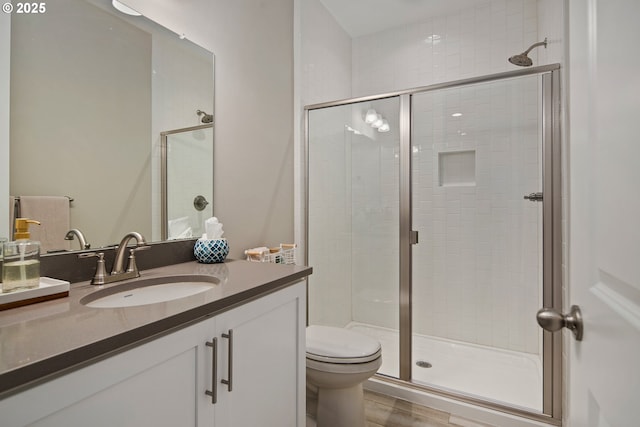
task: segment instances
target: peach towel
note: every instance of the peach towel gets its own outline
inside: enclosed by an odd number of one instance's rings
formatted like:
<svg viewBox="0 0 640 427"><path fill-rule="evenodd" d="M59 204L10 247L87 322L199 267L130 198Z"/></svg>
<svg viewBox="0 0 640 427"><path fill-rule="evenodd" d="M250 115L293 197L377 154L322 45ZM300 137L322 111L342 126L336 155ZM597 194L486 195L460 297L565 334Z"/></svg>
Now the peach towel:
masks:
<svg viewBox="0 0 640 427"><path fill-rule="evenodd" d="M31 225L30 229L31 233L31 240L40 241L42 254L52 251L59 250L70 250L70 242L64 239L67 232L70 228L70 213L69 198L62 196L20 196L20 213L21 217L40 221L41 225Z"/></svg>

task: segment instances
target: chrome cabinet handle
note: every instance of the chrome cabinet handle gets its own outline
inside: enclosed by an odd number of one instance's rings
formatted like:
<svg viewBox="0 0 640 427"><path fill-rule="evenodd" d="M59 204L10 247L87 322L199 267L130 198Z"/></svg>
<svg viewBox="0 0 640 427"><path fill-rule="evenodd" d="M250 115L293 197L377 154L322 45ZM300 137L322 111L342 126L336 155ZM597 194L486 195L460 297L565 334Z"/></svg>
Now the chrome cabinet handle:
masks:
<svg viewBox="0 0 640 427"><path fill-rule="evenodd" d="M228 380L222 379L220 383L227 385L229 393L232 391L233 363L233 332L230 328L227 334L223 333L221 337L229 339L228 352Z"/></svg>
<svg viewBox="0 0 640 427"><path fill-rule="evenodd" d="M212 404L217 404L217 337L214 337L211 342L207 341L205 346L212 347L212 391L206 390L205 393L207 396L211 396L212 400Z"/></svg>
<svg viewBox="0 0 640 427"><path fill-rule="evenodd" d="M569 313L565 315L552 308L543 308L539 310L536 316L538 324L544 329L551 332L555 332L560 330L565 327L572 331L574 336L577 341L581 341L583 336L583 322L581 312L579 306L573 305Z"/></svg>

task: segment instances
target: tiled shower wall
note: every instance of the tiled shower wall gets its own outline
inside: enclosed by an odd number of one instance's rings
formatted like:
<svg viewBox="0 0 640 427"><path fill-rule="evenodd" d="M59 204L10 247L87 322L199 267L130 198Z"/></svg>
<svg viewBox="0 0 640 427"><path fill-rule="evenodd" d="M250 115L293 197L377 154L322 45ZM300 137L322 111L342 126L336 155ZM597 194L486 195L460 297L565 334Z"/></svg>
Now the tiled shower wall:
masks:
<svg viewBox="0 0 640 427"><path fill-rule="evenodd" d="M520 68L509 63L506 58L521 52L544 36L538 36L538 0L491 0L449 15L428 18L420 23L353 39L352 80L354 97L387 92L505 71ZM537 65L537 50L533 50L530 56Z"/></svg>

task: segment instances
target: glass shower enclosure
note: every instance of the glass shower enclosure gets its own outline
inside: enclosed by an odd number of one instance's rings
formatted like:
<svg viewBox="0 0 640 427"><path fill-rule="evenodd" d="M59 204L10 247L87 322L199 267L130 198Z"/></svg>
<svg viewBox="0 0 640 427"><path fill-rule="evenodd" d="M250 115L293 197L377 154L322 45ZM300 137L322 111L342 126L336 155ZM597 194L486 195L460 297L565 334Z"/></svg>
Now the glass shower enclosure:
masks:
<svg viewBox="0 0 640 427"><path fill-rule="evenodd" d="M212 166L213 152L213 124L205 124L192 127L184 128L161 132L161 240L200 237L204 232L204 221L213 216L213 170Z"/></svg>
<svg viewBox="0 0 640 427"><path fill-rule="evenodd" d="M309 281L309 323L344 327L372 336L383 344L383 364L377 375L461 400L539 419L558 418L560 402L558 358L560 342L537 326L535 318L538 308L559 305L558 274L559 195L558 66L554 65L447 83L391 94L306 106L307 168L307 261L315 270Z"/></svg>

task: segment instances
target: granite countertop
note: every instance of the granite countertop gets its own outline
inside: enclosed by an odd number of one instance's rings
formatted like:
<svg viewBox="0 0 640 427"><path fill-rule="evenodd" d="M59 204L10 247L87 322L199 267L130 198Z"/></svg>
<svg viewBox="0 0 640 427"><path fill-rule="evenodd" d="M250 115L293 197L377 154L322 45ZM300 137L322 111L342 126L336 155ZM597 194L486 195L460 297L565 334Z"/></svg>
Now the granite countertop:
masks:
<svg viewBox="0 0 640 427"><path fill-rule="evenodd" d="M72 284L68 297L12 309L0 312L0 398L35 384L51 376L81 367L119 351L226 310L287 286L311 274L312 268L301 266L251 262L236 260L229 260L219 264L201 264L194 261L141 271L140 279L185 274L212 275L221 281L210 290L194 295L170 301L146 305L120 308L91 308L81 304L81 299L94 292L136 280L129 280L102 286L93 286L87 281Z"/></svg>

